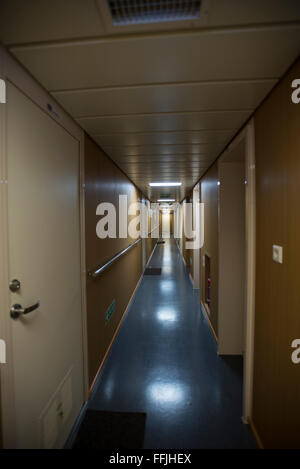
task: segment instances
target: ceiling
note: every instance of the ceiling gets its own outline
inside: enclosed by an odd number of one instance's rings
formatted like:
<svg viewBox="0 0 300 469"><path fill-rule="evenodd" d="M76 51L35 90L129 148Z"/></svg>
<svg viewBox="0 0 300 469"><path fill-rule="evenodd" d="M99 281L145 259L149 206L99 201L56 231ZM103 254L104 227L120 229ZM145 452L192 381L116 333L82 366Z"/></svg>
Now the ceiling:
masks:
<svg viewBox="0 0 300 469"><path fill-rule="evenodd" d="M300 0L203 0L199 19L158 23L114 26L105 0L0 0L0 39L18 59L46 88L124 171L141 190L153 200L164 194L180 200L186 195L280 78L300 53ZM182 181L182 187L163 190L149 188L149 181Z"/></svg>

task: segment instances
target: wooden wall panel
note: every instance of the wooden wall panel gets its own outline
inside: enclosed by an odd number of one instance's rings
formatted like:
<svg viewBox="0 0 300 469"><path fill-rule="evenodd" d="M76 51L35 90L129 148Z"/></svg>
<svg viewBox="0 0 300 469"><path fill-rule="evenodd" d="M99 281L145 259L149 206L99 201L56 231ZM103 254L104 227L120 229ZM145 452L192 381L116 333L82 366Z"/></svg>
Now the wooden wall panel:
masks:
<svg viewBox="0 0 300 469"><path fill-rule="evenodd" d="M146 258L147 262L148 262L155 246L157 241L158 240L150 237L149 237L146 242Z"/></svg>
<svg viewBox="0 0 300 469"><path fill-rule="evenodd" d="M115 263L96 280L87 279L87 310L88 332L89 380L91 385L94 379L133 292L142 273L142 243L140 243ZM102 202L112 202L118 207L118 194L128 194L128 204L135 201L142 196L136 188L119 169L87 135L85 141L85 195L86 217L86 256L87 270L91 270L107 261L121 250L131 244L134 240L130 238L124 239L99 239L96 234L96 225L99 218L96 214L96 206ZM105 325L105 312L114 300L116 301L116 310L107 325Z"/></svg>
<svg viewBox="0 0 300 469"><path fill-rule="evenodd" d="M300 258L299 240L300 236L300 217L299 213L300 189L300 104L293 104L291 100L291 83L293 79L300 78L300 62L299 60L260 108L255 115L257 203L256 308L255 330L253 420L254 424L265 448L300 448L300 434L299 430L300 416L299 398L300 394L300 365L293 364L291 360L291 343L293 339L300 338L300 276L299 272ZM278 264L272 261L272 244L283 245L283 264Z"/></svg>
<svg viewBox="0 0 300 469"><path fill-rule="evenodd" d="M204 243L201 252L201 280L200 297L204 304L205 301L205 269L202 262L203 256L208 255L211 259L211 296L210 319L217 336L218 333L218 183L218 163L216 162L209 170L201 180L201 202L204 203Z"/></svg>

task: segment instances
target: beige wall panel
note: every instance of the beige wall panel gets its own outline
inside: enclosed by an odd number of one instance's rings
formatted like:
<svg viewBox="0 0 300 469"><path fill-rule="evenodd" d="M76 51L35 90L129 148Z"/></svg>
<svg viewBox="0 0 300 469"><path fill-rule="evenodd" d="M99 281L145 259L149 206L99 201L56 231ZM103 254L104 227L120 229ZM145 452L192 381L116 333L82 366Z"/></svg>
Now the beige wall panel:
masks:
<svg viewBox="0 0 300 469"><path fill-rule="evenodd" d="M253 420L265 448L300 448L299 432L300 410L299 402L300 388L300 365L292 364L291 357L293 339L300 338L300 300L299 277L300 254L299 245L300 222L299 211L300 163L300 106L291 102L291 81L300 77L300 62L297 63L255 115L256 167L257 192L256 197L257 224L256 283L256 307L254 373ZM272 261L272 244L283 245L283 264L278 264Z"/></svg>
<svg viewBox="0 0 300 469"><path fill-rule="evenodd" d="M197 83L166 85L145 86L83 90L73 91L54 92L53 95L68 112L75 118L91 116L158 112L163 112L231 110L250 108L255 108L276 83L273 79L230 82ZM56 67L61 71L61 66L56 62Z"/></svg>
<svg viewBox="0 0 300 469"><path fill-rule="evenodd" d="M202 262L203 256L208 255L211 259L211 294L210 319L216 333L218 336L218 191L218 165L216 162L209 170L201 180L201 202L204 203L204 243L201 252L201 289L200 296L202 301L205 302L205 269Z"/></svg>
<svg viewBox="0 0 300 469"><path fill-rule="evenodd" d="M42 47L37 46L13 48L13 53L38 79L49 90L61 90L70 88L70 80L72 76L72 88L80 88L158 83L173 82L264 78L268 69L267 76L276 78L283 74L291 62L295 60L300 50L299 41L300 25L292 27L284 26L267 29L247 28L234 30L191 32L184 35L180 34L153 36L125 37L90 41L72 44L68 43ZM274 48L280 48L281 53L274 55Z"/></svg>
<svg viewBox="0 0 300 469"><path fill-rule="evenodd" d="M88 118L78 119L78 123L91 135L98 135L107 133L122 132L145 132L168 131L190 131L218 129L236 129L240 128L250 115L251 110L243 110L241 111L222 111L208 112L178 113L161 115L157 114L151 115L140 114L136 116L132 115Z"/></svg>

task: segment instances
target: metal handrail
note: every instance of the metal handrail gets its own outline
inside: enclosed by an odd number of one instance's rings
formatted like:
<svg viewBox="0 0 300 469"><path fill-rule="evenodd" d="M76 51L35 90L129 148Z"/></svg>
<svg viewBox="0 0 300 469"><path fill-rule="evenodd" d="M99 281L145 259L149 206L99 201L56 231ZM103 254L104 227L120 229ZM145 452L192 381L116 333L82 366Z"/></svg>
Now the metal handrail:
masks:
<svg viewBox="0 0 300 469"><path fill-rule="evenodd" d="M118 253L112 258L107 262L100 267L93 271L88 271L88 276L92 278L96 278L101 274L110 266L117 260L125 254L140 242L141 242L143 238L139 238L134 242L124 249ZM148 233L148 236L157 228L156 226L153 230Z"/></svg>
<svg viewBox="0 0 300 469"><path fill-rule="evenodd" d="M102 273L117 260L125 254L142 240L142 238L140 238L118 253L111 259L99 268L93 271L89 271L88 274L89 277L96 278Z"/></svg>

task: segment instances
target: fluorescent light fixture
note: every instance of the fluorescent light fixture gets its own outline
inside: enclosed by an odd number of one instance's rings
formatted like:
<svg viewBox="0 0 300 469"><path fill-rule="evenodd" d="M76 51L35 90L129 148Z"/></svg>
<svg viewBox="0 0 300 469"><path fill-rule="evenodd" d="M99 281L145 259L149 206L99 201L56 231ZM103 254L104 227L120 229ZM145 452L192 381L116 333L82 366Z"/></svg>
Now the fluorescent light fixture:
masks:
<svg viewBox="0 0 300 469"><path fill-rule="evenodd" d="M158 199L157 202L175 202L175 199Z"/></svg>
<svg viewBox="0 0 300 469"><path fill-rule="evenodd" d="M148 184L152 187L167 187L176 186L180 186L183 184L180 182L153 182Z"/></svg>

